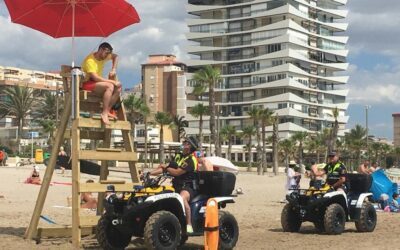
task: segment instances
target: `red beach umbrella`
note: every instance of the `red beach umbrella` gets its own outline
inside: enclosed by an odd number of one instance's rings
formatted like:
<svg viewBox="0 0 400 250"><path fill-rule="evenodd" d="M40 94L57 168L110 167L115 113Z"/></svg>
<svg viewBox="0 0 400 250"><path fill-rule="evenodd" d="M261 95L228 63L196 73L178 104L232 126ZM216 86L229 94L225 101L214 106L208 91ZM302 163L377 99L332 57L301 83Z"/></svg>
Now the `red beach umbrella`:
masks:
<svg viewBox="0 0 400 250"><path fill-rule="evenodd" d="M68 37L72 37L73 55L74 53L74 37L105 37L132 24L140 22L140 18L134 7L124 0L5 0L5 2L10 14L12 22L26 26L44 33L55 38Z"/></svg>

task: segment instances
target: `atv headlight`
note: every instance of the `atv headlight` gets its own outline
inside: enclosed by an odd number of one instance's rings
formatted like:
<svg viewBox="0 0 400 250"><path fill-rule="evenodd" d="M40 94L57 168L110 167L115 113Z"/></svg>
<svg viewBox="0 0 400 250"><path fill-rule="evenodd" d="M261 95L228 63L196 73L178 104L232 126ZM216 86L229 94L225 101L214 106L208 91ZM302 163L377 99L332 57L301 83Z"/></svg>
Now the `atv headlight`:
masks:
<svg viewBox="0 0 400 250"><path fill-rule="evenodd" d="M115 204L118 199L118 196L114 193L111 194L106 197L107 202L110 204Z"/></svg>

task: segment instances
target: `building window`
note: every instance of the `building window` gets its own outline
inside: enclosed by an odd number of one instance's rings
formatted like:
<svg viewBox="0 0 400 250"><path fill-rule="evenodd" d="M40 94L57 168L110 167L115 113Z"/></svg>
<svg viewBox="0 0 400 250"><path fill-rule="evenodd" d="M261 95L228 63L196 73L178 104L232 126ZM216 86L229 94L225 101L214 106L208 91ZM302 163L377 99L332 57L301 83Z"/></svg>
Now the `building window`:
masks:
<svg viewBox="0 0 400 250"><path fill-rule="evenodd" d="M266 46L267 52L268 53L272 53L278 51L282 50L281 49L281 44L271 44Z"/></svg>

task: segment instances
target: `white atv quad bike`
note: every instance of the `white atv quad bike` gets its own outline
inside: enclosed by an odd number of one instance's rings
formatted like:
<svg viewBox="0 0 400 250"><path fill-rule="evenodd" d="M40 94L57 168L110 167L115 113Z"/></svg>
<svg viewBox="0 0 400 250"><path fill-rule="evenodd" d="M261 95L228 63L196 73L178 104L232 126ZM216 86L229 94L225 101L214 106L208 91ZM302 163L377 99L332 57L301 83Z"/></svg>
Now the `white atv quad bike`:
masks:
<svg viewBox="0 0 400 250"><path fill-rule="evenodd" d="M135 186L133 191L120 194L110 193L105 200L105 211L98 223L96 237L101 247L105 249L123 249L129 245L132 236L144 238L147 249L175 249L186 242L189 236L200 236L204 234L205 207L208 199L212 197L217 200L219 209L224 208L227 203L235 203L232 194L236 178L234 174L225 172L198 172L199 195L193 198L190 204L191 208L192 222L194 232L189 235L186 231L186 220L183 200L179 194L174 192L173 186L160 186L170 176L164 175L155 178L145 175L143 181L143 186ZM234 216L225 211L219 211L219 249L231 249L235 246L238 239L239 231L238 224ZM113 187L109 186L111 192Z"/></svg>

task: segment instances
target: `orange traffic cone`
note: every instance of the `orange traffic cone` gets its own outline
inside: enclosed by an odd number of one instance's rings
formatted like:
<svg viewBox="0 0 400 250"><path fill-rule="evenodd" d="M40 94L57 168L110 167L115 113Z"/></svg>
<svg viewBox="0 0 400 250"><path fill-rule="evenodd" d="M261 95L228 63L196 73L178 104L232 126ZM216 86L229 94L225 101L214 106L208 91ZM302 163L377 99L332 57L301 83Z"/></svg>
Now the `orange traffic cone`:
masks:
<svg viewBox="0 0 400 250"><path fill-rule="evenodd" d="M218 208L218 204L216 200L212 198L210 198L207 202L206 213L204 231L204 240L205 250L217 250L218 248L219 232L219 225Z"/></svg>

